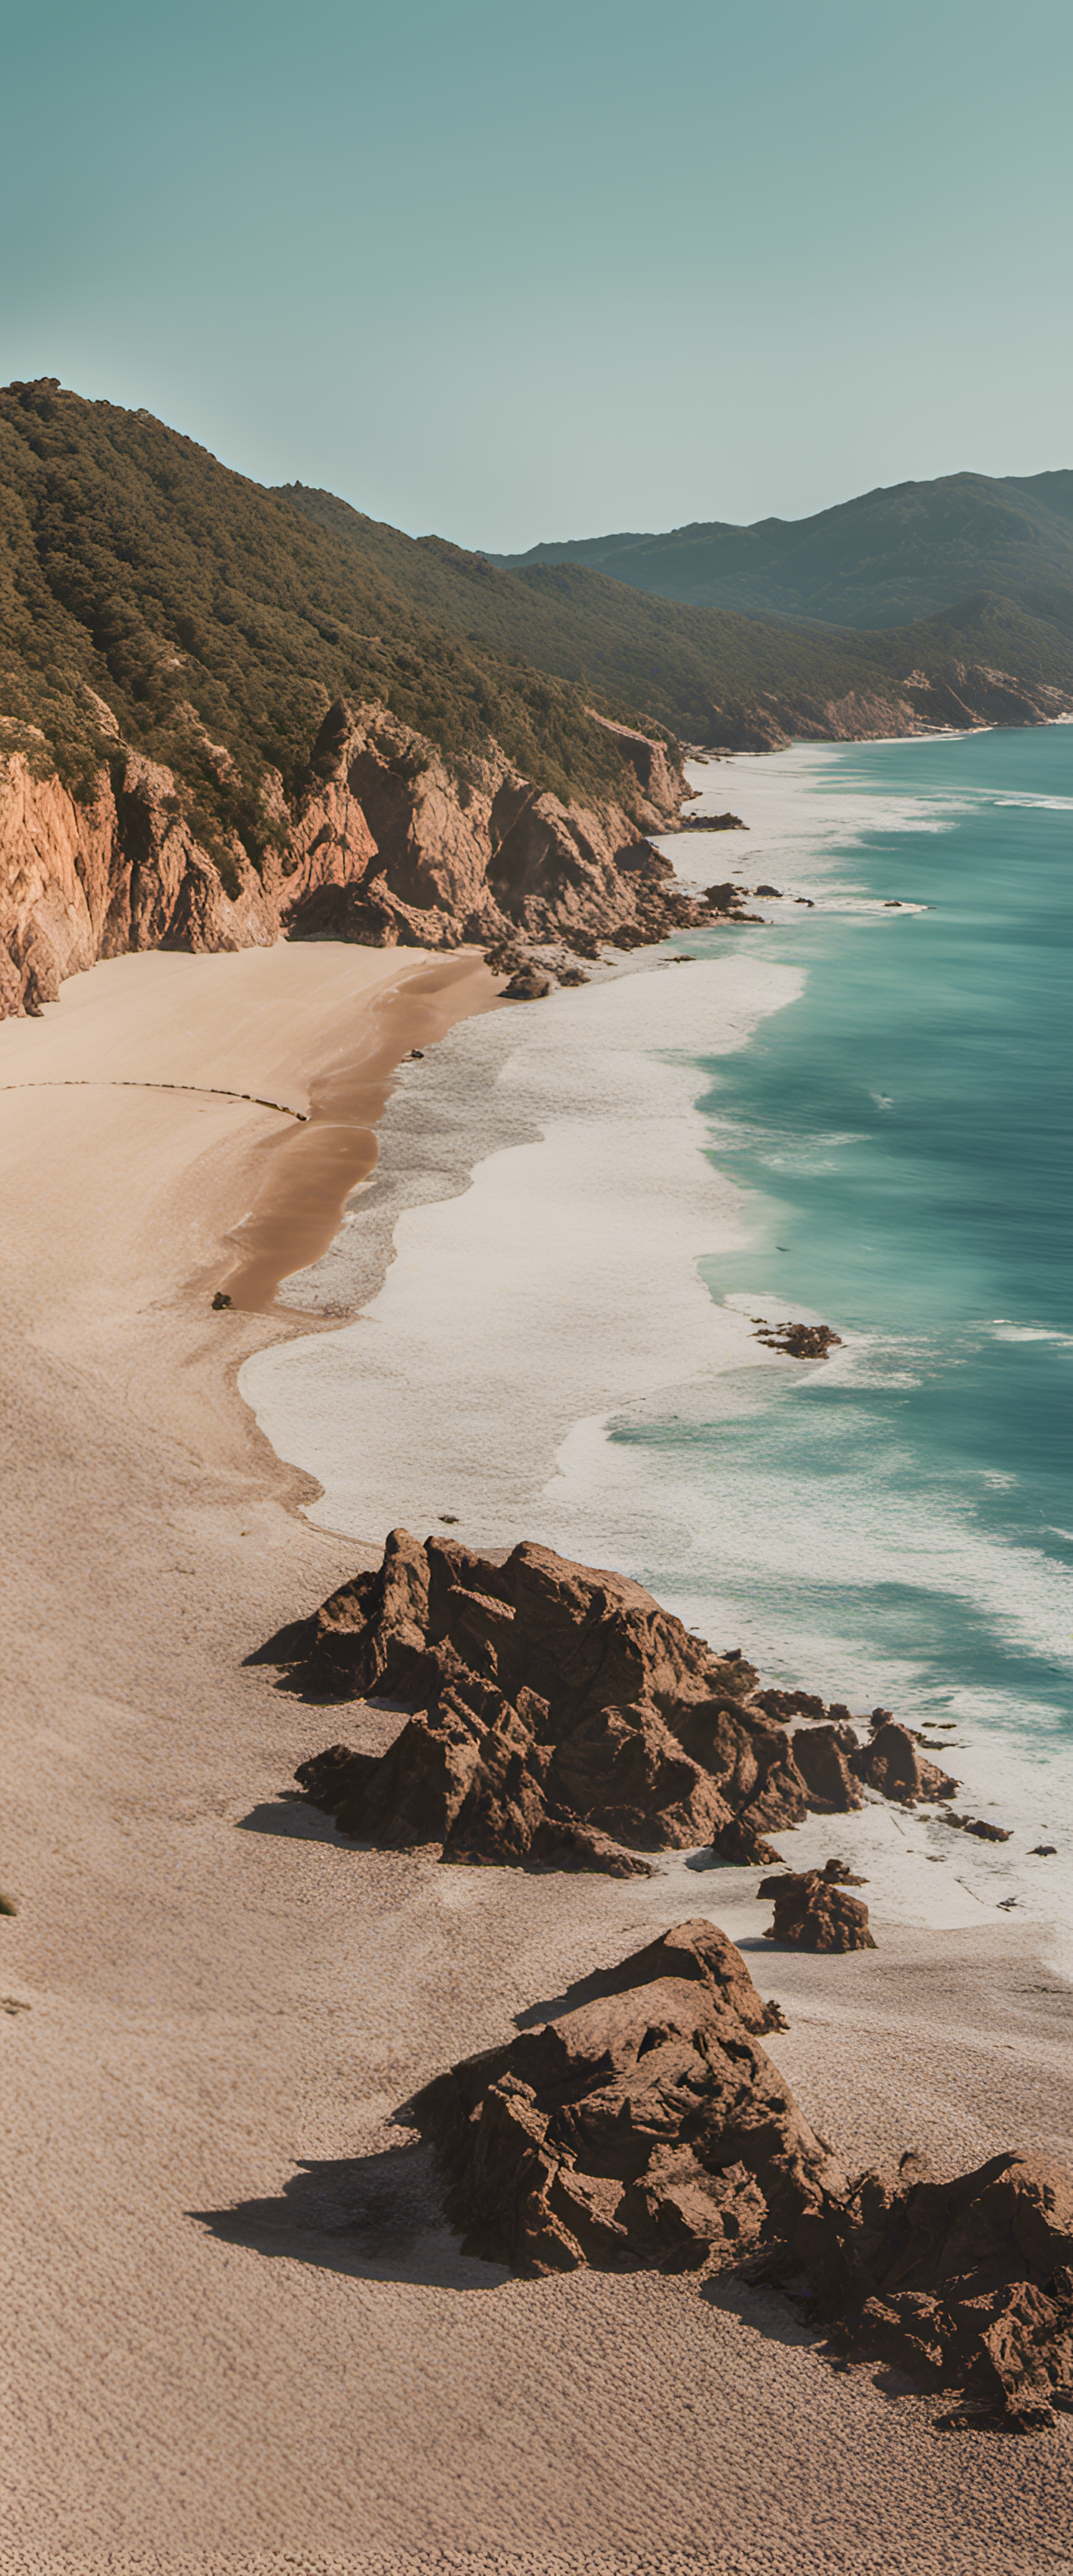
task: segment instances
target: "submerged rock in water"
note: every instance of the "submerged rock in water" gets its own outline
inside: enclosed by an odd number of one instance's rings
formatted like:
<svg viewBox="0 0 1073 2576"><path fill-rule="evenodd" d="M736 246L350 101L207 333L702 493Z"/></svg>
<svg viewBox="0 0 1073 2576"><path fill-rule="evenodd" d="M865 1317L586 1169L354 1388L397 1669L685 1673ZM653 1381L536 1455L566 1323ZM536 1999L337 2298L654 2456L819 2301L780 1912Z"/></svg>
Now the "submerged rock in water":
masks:
<svg viewBox="0 0 1073 2576"><path fill-rule="evenodd" d="M297 1681L318 1699L385 1699L411 1713L394 1742L378 1757L335 1744L297 1773L310 1799L335 1815L340 1832L392 1848L439 1844L445 1859L637 1874L628 1854L711 1845L720 1857L745 1864L778 1862L767 1837L815 1812L848 1812L859 1803L858 1777L879 1788L889 1773L897 1796L935 1794L933 1773L904 1729L887 1725L863 1748L849 1725L822 1724L787 1734L790 1714L824 1719L823 1700L804 1692L759 1691L757 1673L738 1648L716 1653L626 1576L584 1567L524 1541L497 1564L440 1535L421 1543L400 1529L388 1538L381 1567L341 1586L312 1618L289 1625L254 1658L289 1665Z"/></svg>

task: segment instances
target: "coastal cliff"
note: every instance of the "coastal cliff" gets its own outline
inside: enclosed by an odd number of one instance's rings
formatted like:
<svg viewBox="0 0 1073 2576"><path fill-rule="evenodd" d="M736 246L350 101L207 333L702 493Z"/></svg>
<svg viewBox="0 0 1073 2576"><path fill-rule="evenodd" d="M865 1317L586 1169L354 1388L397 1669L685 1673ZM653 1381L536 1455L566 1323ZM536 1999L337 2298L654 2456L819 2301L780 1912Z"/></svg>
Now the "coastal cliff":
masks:
<svg viewBox="0 0 1073 2576"><path fill-rule="evenodd" d="M259 790L265 825L257 867L239 833L199 833L182 777L123 742L114 718L92 779L79 796L20 749L0 757L0 1015L36 1013L57 995L61 980L108 956L161 947L213 952L269 944L282 934L444 950L475 941L501 950L516 942L558 940L587 954L599 939L635 946L693 918L695 906L674 887L672 869L644 835L676 821L682 778L663 744L622 728L624 802L566 800L522 777L496 746L454 759L378 703L355 706L339 699L326 716L294 798L288 802L278 770L266 769ZM226 772L227 747L208 743Z"/></svg>

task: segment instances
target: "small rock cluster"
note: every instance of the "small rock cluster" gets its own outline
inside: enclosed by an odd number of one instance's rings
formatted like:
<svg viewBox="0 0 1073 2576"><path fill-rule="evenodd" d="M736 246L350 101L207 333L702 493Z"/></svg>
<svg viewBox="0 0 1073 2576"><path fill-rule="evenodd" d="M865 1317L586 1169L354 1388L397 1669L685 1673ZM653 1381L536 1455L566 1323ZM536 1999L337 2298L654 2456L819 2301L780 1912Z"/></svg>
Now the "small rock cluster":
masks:
<svg viewBox="0 0 1073 2576"><path fill-rule="evenodd" d="M846 1882L852 1877L838 1862L829 1862L824 1869L765 1878L758 1889L758 1898L774 1900L774 1920L764 1937L808 1951L833 1953L873 1949L877 1945L869 1929L868 1907L846 1893ZM852 1884L865 1883L853 1878Z"/></svg>
<svg viewBox="0 0 1073 2576"><path fill-rule="evenodd" d="M1053 2426L1055 2408L1073 2412L1073 2172L1049 2159L1005 2153L947 2182L918 2177L920 2159L906 2157L897 2178L866 2172L841 2200L830 2194L819 2211L805 2212L791 2255L775 2259L774 2273L796 2272L814 2320L828 2325L834 2341L860 2357L885 2360L924 2388L960 2390L966 2403L948 2422L999 2421L1011 2430L1028 2431Z"/></svg>
<svg viewBox="0 0 1073 2576"><path fill-rule="evenodd" d="M832 1347L841 1346L842 1337L827 1325L810 1325L804 1322L786 1322L772 1326L765 1325L760 1318L753 1318L754 1323L761 1327L752 1336L768 1346L796 1358L825 1358Z"/></svg>

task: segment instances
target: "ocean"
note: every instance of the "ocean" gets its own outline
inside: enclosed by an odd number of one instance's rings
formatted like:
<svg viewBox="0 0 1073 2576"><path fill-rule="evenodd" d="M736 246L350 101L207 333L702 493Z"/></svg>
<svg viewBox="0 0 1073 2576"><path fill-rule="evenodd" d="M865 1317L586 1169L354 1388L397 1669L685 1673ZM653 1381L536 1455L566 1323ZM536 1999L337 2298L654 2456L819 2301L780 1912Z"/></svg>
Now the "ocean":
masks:
<svg viewBox="0 0 1073 2576"><path fill-rule="evenodd" d="M355 1324L256 1355L241 1383L274 1445L322 1480L315 1520L367 1537L400 1520L488 1545L528 1536L633 1574L717 1645L741 1644L764 1671L865 1711L882 1704L948 1747L959 1811L1007 1826L1008 1843L979 1843L930 1814L872 1805L848 1820L814 1819L786 1840L787 1857L808 1861L838 1849L862 1864L874 1908L898 1919L955 1926L1007 1914L1051 1924L1073 1904L1073 1505L1068 1476L1071 1383L1068 1005L1073 726L907 742L821 747L695 766L700 810L740 812L749 832L673 836L664 844L683 877L781 889L749 903L762 924L690 933L582 992L464 1024L401 1083L381 1131L381 1197L408 1174L389 1275ZM822 1365L775 1356L754 1338L758 1320L824 1320L843 1338ZM346 1302L346 1228L332 1256L281 1294L324 1311L326 1284ZM362 1193L348 1211L359 1273Z"/></svg>

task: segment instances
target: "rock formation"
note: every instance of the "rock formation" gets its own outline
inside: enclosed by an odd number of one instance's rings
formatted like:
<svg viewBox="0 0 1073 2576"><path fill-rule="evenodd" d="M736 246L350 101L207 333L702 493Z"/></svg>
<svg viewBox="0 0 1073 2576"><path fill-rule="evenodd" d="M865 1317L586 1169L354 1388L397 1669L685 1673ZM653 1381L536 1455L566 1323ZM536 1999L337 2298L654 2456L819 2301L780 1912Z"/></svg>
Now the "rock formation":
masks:
<svg viewBox="0 0 1073 2576"><path fill-rule="evenodd" d="M811 1325L801 1322L787 1322L776 1326L761 1325L753 1337L759 1339L767 1345L795 1358L825 1358L832 1347L841 1345L842 1337L825 1325Z"/></svg>
<svg viewBox="0 0 1073 2576"><path fill-rule="evenodd" d="M849 1753L849 1765L856 1778L881 1794L906 1805L922 1799L946 1799L953 1795L958 1782L922 1756L913 1733L892 1718L884 1718L867 1743Z"/></svg>
<svg viewBox="0 0 1073 2576"><path fill-rule="evenodd" d="M811 2311L844 2347L891 2363L923 2387L960 2389L972 2410L1023 2432L1053 2424L1053 2407L1073 2408L1073 2172L1051 2161L1007 2153L947 2182L913 2178L913 2158L896 2182L875 2172L864 2174L841 2202L829 2195L821 2209L805 2214L790 2260L809 2293Z"/></svg>
<svg viewBox="0 0 1073 2576"><path fill-rule="evenodd" d="M762 1881L757 1896L774 1902L774 1921L764 1937L812 1952L850 1952L876 1947L868 1926L868 1907L858 1899L850 1896L828 1868L799 1874L790 1873Z"/></svg>
<svg viewBox="0 0 1073 2576"><path fill-rule="evenodd" d="M794 1758L808 1789L810 1805L819 1812L845 1813L861 1806L863 1799L852 1768L853 1757L860 1749L853 1726L823 1724L795 1730L792 1740Z"/></svg>
<svg viewBox="0 0 1073 2576"><path fill-rule="evenodd" d="M463 943L558 941L589 956L601 940L633 948L703 918L699 906L675 885L672 867L646 836L675 822L682 783L662 743L631 736L632 756L623 751L622 801L572 805L532 787L489 742L487 756L448 757L379 704L351 705L340 699L323 720L300 792L288 806L277 771L265 770L260 789L262 846L257 868L236 833L202 841L186 790L172 770L123 745L113 714L100 700L100 755L94 783L77 798L22 748L0 755L0 1014L37 1013L67 975L131 949L231 950L273 942L281 934L449 949ZM639 745L651 754L643 787L638 778ZM208 744L218 766L229 761L225 746Z"/></svg>
<svg viewBox="0 0 1073 2576"><path fill-rule="evenodd" d="M680 1924L619 1964L584 1980L546 2020L433 2078L402 2111L433 2147L446 2187L447 2214L468 2253L537 2276L582 2267L720 2272L744 2266L748 2277L784 2285L841 2348L894 2364L925 2388L957 2390L983 2419L1023 2431L1052 2423L1054 2405L1073 2405L1073 2174L1057 2165L1008 2153L948 2182L919 2179L919 2160L906 2157L896 2177L870 2172L848 2181L833 2151L810 2127L759 2039L785 2025L777 2006L763 2004L738 1951L710 1922Z"/></svg>
<svg viewBox="0 0 1073 2576"><path fill-rule="evenodd" d="M408 2107L408 2115L434 2146L448 2189L448 2216L463 2234L465 2250L534 2275L592 2264L617 2270L651 2264L671 2271L725 2265L795 2231L803 2216L847 2191L840 2167L811 2130L757 2038L773 2024L734 1945L706 1921L681 1925L609 1974L589 1980L575 2007L433 2080Z"/></svg>
<svg viewBox="0 0 1073 2576"><path fill-rule="evenodd" d="M388 1537L382 1566L343 1585L311 1619L292 1624L259 1650L256 1660L290 1667L294 1683L318 1700L384 1699L413 1712L387 1751L374 1757L338 1744L303 1765L296 1776L312 1801L335 1815L340 1832L397 1849L438 1843L446 1860L633 1871L636 1853L711 1844L724 1859L769 1865L779 1859L766 1837L814 1812L846 1813L862 1802L858 1780L900 1798L937 1794L940 1778L904 1729L887 1722L864 1746L849 1723L788 1727L767 1705L773 1698L824 1718L823 1700L803 1693L760 1693L757 1674L736 1648L717 1655L632 1580L580 1566L524 1541L499 1565L439 1536L420 1544L401 1529Z"/></svg>

